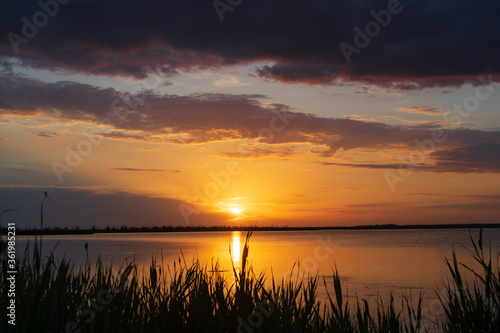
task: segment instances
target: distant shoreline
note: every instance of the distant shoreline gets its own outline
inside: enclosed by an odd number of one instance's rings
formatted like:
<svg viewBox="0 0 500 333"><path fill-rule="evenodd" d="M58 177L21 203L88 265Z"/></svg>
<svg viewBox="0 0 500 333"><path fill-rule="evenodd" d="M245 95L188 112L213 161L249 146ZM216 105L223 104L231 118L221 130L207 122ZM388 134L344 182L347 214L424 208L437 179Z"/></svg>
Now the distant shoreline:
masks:
<svg viewBox="0 0 500 333"><path fill-rule="evenodd" d="M306 231L329 230L397 230L420 229L466 229L489 228L500 228L500 223L489 224L481 223L475 223L471 224L447 224L425 225L399 225L395 224L371 225L349 226L332 226L310 227L282 227L270 226L266 227L248 226L244 227L240 226L220 226L206 227L198 226L193 227L179 226L149 227L108 227L100 229L95 228L89 229L81 229L43 228L43 235L74 235L83 234L116 233L169 232L200 232L241 231ZM15 231L17 235L40 235L40 229L19 229ZM3 227L0 232L3 234L5 230Z"/></svg>

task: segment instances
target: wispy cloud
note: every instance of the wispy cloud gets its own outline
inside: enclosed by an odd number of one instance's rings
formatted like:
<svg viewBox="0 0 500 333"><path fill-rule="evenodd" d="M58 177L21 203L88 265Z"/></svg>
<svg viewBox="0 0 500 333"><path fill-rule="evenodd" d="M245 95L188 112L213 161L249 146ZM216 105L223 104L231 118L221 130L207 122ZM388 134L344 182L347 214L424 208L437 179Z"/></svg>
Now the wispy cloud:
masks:
<svg viewBox="0 0 500 333"><path fill-rule="evenodd" d="M443 109L438 107L432 106L411 106L407 107L403 107L395 108L397 110L403 112L417 114L434 115L438 116L443 114Z"/></svg>
<svg viewBox="0 0 500 333"><path fill-rule="evenodd" d="M401 206L400 204L394 203L362 203L360 204L351 204L342 206L342 208L381 208L392 207Z"/></svg>
<svg viewBox="0 0 500 333"><path fill-rule="evenodd" d="M53 132L47 132L41 131L36 135L42 137L48 137L46 138L60 136L60 134Z"/></svg>
<svg viewBox="0 0 500 333"><path fill-rule="evenodd" d="M125 171L131 171L148 172L164 172L167 170L157 169L150 169L132 168L112 168L112 170Z"/></svg>
<svg viewBox="0 0 500 333"><path fill-rule="evenodd" d="M458 204L448 204L432 205L428 205L416 206L413 208L424 209L434 209L457 210L461 210L484 211L499 211L500 209L498 203L462 203Z"/></svg>
<svg viewBox="0 0 500 333"><path fill-rule="evenodd" d="M24 167L0 167L1 170L9 171L13 172L28 173L34 173L34 171L26 168Z"/></svg>
<svg viewBox="0 0 500 333"><path fill-rule="evenodd" d="M269 148L270 149L260 148L253 148L247 147L238 152L223 152L217 155L224 157L235 158L256 158L266 156L271 156L284 157L292 155L294 152L294 147L281 147L277 147Z"/></svg>

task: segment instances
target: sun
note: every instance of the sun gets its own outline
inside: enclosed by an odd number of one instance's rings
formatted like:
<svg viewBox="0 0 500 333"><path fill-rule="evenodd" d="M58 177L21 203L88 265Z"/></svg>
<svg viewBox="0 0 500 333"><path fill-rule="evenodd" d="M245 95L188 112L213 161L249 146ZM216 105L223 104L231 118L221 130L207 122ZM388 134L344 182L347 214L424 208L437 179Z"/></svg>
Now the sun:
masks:
<svg viewBox="0 0 500 333"><path fill-rule="evenodd" d="M239 214L241 211L239 208L235 207L231 209L231 212L234 214Z"/></svg>

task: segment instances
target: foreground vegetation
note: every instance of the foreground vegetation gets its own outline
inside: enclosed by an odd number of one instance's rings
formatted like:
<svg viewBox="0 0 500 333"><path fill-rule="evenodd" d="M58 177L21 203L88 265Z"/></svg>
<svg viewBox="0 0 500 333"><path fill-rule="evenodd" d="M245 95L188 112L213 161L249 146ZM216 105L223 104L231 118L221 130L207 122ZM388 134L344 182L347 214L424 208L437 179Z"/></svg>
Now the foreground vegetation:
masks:
<svg viewBox="0 0 500 333"><path fill-rule="evenodd" d="M41 259L37 245L25 251L26 255L17 262L16 289L16 326L9 325L6 310L8 306L9 275L5 253L0 262L0 332L225 332L430 332L434 331L453 332L500 332L500 271L498 265L492 266L491 253L483 249L482 235L477 242L471 238L471 254L481 268L479 272L459 263L455 255L447 263L452 278L441 293L435 293L445 311L441 319L427 318L420 296L415 307L411 299L403 298L402 305L396 304L392 296L385 300L379 299L375 308L370 308L366 300L357 300L353 305L343 298L341 282L337 271L333 272L333 286L315 275L306 281L296 279L278 280L271 276L268 282L263 274L256 274L248 263L250 231L242 252L240 270L233 269L234 278L228 279L221 274L218 264L204 265L197 261L187 264L183 257L168 266L153 259L148 272L138 272L133 262L116 271L110 266L106 266L99 260L93 265L89 262L79 267L65 260L58 261L52 256ZM320 302L317 292L319 283L324 283L329 293L327 304ZM469 270L476 276L470 285L463 280L462 270Z"/></svg>

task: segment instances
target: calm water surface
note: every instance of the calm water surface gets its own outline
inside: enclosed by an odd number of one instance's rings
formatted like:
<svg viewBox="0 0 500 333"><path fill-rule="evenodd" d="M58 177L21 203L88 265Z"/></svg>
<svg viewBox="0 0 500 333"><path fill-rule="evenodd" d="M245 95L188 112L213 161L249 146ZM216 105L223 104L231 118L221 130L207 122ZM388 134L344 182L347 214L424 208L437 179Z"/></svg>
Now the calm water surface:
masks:
<svg viewBox="0 0 500 333"><path fill-rule="evenodd" d="M275 279L289 278L293 264L300 261L300 266L293 273L294 278L316 273L330 281L332 269L337 268L342 280L345 296L352 298L367 298L374 302L377 295L385 298L391 291L399 301L402 294L417 298L420 292L424 292L424 309L430 309L436 312L437 300L434 290L443 289L443 283L449 276L444 260L451 257L452 249L456 250L458 258L464 263L474 264L463 245L470 248L470 234L477 240L480 230L450 229L430 230L388 230L320 231L289 231L255 232L252 236L250 244L250 259L256 273L265 271L269 277L272 269ZM112 263L117 269L126 260L136 258L139 267L150 264L153 256L162 257L165 264L172 264L182 254L188 263L196 258L205 263L218 259L222 270L231 271L230 247L234 255L242 250L246 232L222 232L156 233L110 234L54 236L45 236L43 244L44 252L52 250L58 258L66 257L78 263L84 263L86 259L84 244L88 242L90 260L95 261L99 255L105 263ZM483 236L486 244L490 243L495 254L500 251L500 229L484 229ZM22 250L30 238L19 237L17 248ZM324 298L326 290L321 286L319 292ZM235 266L239 267L239 260L235 258Z"/></svg>

